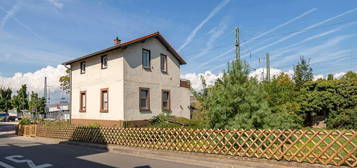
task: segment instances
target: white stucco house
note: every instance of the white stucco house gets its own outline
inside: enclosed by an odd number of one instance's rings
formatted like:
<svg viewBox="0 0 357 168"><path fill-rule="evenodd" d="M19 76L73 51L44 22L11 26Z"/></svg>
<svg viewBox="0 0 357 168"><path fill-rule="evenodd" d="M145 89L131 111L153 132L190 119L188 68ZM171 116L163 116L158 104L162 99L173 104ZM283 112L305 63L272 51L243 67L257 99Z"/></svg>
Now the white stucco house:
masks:
<svg viewBox="0 0 357 168"><path fill-rule="evenodd" d="M180 79L180 66L186 64L184 60L164 38L159 32L157 32L123 43L118 38L114 40L114 46L65 62L64 65L71 69L71 122L76 125L85 125L91 123L96 123L106 126L121 126L124 122L136 126L140 125L144 121L153 117L166 111L176 116L190 118L190 82Z"/></svg>

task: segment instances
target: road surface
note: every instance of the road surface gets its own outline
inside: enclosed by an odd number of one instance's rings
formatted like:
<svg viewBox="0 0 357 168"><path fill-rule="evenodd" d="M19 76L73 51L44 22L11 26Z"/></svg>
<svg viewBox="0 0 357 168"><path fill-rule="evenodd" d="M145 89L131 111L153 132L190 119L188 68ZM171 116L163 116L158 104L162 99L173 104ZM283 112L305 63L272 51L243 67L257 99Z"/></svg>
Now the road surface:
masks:
<svg viewBox="0 0 357 168"><path fill-rule="evenodd" d="M294 165L290 163L279 162L263 161L260 160L256 161L229 159L212 158L204 156L197 156L194 154L165 151L155 151L147 149L139 149L131 148L132 152L128 152L124 149L118 148L120 151L111 151L77 145L71 145L64 143L59 143L60 140L44 138L36 138L17 136L14 135L15 123L0 123L0 168L56 168L110 168L114 167L125 168L197 168L212 167L223 168L227 167L232 168L273 168L308 167L315 167L311 165L301 165L303 164Z"/></svg>

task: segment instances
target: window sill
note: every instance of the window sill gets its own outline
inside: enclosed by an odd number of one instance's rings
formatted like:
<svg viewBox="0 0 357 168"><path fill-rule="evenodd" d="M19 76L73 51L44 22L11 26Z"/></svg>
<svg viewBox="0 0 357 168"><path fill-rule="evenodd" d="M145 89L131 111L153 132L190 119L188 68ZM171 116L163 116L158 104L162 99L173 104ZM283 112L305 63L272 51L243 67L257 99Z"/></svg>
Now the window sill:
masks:
<svg viewBox="0 0 357 168"><path fill-rule="evenodd" d="M152 111L149 109L140 109L140 112L147 112L145 113L150 112Z"/></svg>
<svg viewBox="0 0 357 168"><path fill-rule="evenodd" d="M105 110L101 109L100 112L103 113L108 113L108 110Z"/></svg>
<svg viewBox="0 0 357 168"><path fill-rule="evenodd" d="M87 111L85 110L79 110L79 112L83 113Z"/></svg>

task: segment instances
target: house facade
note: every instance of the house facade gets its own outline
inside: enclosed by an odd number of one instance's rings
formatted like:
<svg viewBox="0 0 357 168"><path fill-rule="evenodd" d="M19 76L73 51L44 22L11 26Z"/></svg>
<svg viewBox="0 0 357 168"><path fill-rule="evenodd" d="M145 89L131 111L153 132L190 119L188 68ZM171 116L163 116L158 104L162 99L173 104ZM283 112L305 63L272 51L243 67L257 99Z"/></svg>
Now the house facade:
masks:
<svg viewBox="0 0 357 168"><path fill-rule="evenodd" d="M176 116L190 118L190 97L189 82L180 79L180 66L187 63L182 58L163 37L159 32L157 32L122 44L118 39L114 40L115 44L112 47L63 63L71 68L71 120L73 124L80 125L85 125L91 123L96 123L106 126L121 126L123 121L127 121L135 126L152 117L167 112Z"/></svg>

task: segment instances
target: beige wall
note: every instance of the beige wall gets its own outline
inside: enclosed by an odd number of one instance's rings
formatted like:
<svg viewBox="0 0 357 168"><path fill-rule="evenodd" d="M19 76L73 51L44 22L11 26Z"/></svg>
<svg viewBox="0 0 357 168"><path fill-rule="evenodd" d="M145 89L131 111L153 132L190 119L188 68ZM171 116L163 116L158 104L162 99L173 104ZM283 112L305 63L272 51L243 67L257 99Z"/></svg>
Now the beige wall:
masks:
<svg viewBox="0 0 357 168"><path fill-rule="evenodd" d="M72 64L72 119L79 119L108 120L125 120L127 121L149 119L156 115L162 113L161 101L161 95L162 89L170 90L171 97L171 110L173 115L189 118L190 114L189 106L190 104L190 93L189 89L180 87L180 66L178 60L155 38L153 38L130 46L125 49L116 50L106 54L108 57L108 69L101 69L101 55L96 56L86 59L86 74L80 74L80 62L76 62ZM150 88L150 112L140 112L139 107L139 87ZM109 109L108 113L100 113L100 88L109 88ZM152 67L150 71L143 69L142 64L142 48L149 49L152 57L151 64ZM86 112L79 112L80 91L86 91L87 97L87 108ZM168 56L168 73L162 73L160 67L160 53L164 54Z"/></svg>
<svg viewBox="0 0 357 168"><path fill-rule="evenodd" d="M123 108L124 104L123 95L123 57L120 50L117 50L103 55L108 55L108 65L107 69L101 69L101 59L100 59L102 55L91 57L85 60L86 62L86 74L80 74L80 62L76 62L72 64L72 119L91 119L114 120L124 120ZM108 113L100 113L100 88L108 88L109 102L109 108ZM79 112L80 91L86 91L87 101L87 107L86 112Z"/></svg>
<svg viewBox="0 0 357 168"><path fill-rule="evenodd" d="M136 120L149 119L156 115L162 113L161 101L161 95L162 89L170 90L171 98L171 106L172 114L178 116L190 118L189 101L190 92L189 89L180 87L180 66L177 60L156 38L152 38L145 41L145 42L134 45L124 50L123 53L125 59L124 64L124 87L125 103L124 107L125 115L125 120ZM139 88L141 87L150 88L150 112L140 112L139 107ZM151 70L147 70L142 67L142 49L144 48L151 51ZM168 73L162 73L160 67L160 54L162 53L168 56Z"/></svg>

